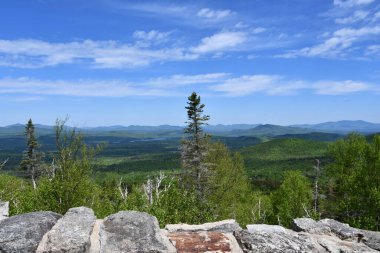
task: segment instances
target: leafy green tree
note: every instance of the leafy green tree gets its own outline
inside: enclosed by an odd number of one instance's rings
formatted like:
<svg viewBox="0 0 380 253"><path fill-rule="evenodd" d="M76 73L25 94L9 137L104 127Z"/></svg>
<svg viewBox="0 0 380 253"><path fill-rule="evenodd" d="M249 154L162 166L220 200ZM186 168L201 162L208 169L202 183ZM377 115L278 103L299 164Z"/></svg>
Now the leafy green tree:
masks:
<svg viewBox="0 0 380 253"><path fill-rule="evenodd" d="M380 230L380 139L380 135L375 135L369 143L365 137L354 133L349 135L346 139L338 141L331 145L329 151L334 161L328 168L328 175L332 180L332 189L328 195L330 212L338 219L357 227L375 230Z"/></svg>
<svg viewBox="0 0 380 253"><path fill-rule="evenodd" d="M243 159L239 153L231 153L224 144L218 142L211 145L206 160L210 167L210 175L208 181L208 186L209 190L208 201L213 208L213 214L216 219L236 219L242 225L266 222L271 212L270 199L258 191L253 191L245 168Z"/></svg>
<svg viewBox="0 0 380 253"><path fill-rule="evenodd" d="M198 198L197 193L194 189L186 189L180 186L177 180L169 181L169 186L167 181L166 184L167 190L163 191L162 192L159 197L154 200L153 204L147 211L151 214L157 217L161 227L165 226L167 224L187 223L188 224L199 224L211 221L213 220L213 216L211 212L211 208L207 202L202 201Z"/></svg>
<svg viewBox="0 0 380 253"><path fill-rule="evenodd" d="M242 157L238 154L231 154L227 147L223 143L218 142L211 145L206 160L209 165L210 163L210 169L208 183L209 193L208 200L215 208L215 215L217 215L218 219L236 219L240 220L245 216L249 215L250 211L245 209L243 203L247 202L251 193L251 189L248 177L247 177Z"/></svg>
<svg viewBox="0 0 380 253"><path fill-rule="evenodd" d="M5 174L0 174L0 200L9 201L10 205L10 215L22 214L22 213L34 211L37 208L35 200L35 192L32 187L31 184L26 182L26 180L13 176Z"/></svg>
<svg viewBox="0 0 380 253"><path fill-rule="evenodd" d="M37 141L35 134L35 128L31 118L27 123L25 129L25 133L27 144L27 149L24 151L21 163L20 164L20 168L26 172L30 176L32 181L33 187L35 190L37 187L36 182L37 178L42 170L43 163L42 162L43 153L39 152L38 149L40 146Z"/></svg>
<svg viewBox="0 0 380 253"><path fill-rule="evenodd" d="M188 120L186 130L185 128L186 137L181 144L182 177L182 182L186 189L190 189L194 187L201 198L204 197L206 190L205 188L208 174L208 167L204 160L207 154L207 148L209 140L208 136L203 131L202 126L206 124L210 117L206 115L203 115L203 109L205 105L201 103L201 98L194 91L188 98L187 107L186 105Z"/></svg>
<svg viewBox="0 0 380 253"><path fill-rule="evenodd" d="M74 129L69 131L64 125L66 121L57 120L55 128L56 136L56 145L57 151L54 155L54 159L55 163L51 177L45 177L40 183L38 190L39 202L43 209L46 209L61 213L65 213L69 208L77 206L84 206L93 207L99 197L99 188L91 178L94 161L94 157L98 150L98 148L89 147L84 143L83 136Z"/></svg>
<svg viewBox="0 0 380 253"><path fill-rule="evenodd" d="M275 215L274 219L282 225L289 227L291 223L292 219L306 216L310 216L309 211L311 206L312 200L312 190L310 184L307 179L298 171L287 171L285 174L284 180L283 182L277 191L273 193L272 198L273 210Z"/></svg>

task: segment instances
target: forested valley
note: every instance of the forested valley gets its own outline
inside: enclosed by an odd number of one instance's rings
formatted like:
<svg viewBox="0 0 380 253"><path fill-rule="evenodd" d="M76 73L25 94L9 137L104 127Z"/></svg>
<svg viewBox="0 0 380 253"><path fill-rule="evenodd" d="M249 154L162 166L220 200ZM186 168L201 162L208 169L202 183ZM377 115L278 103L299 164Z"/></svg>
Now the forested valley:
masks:
<svg viewBox="0 0 380 253"><path fill-rule="evenodd" d="M251 128L237 131L232 135L206 132L209 119L206 108L197 94L193 93L188 99L186 109L188 118L185 129L162 129L156 132L111 131L106 134L93 133L66 126L66 120L57 120L53 134L35 126L32 120L22 127L24 136L9 133L0 135L0 200L9 201L12 215L39 210L48 210L64 214L70 207L85 206L92 208L98 217L104 217L120 210L135 210L147 212L157 217L161 226L171 223L185 223L196 224L225 219L235 219L242 225L256 223L278 224L289 227L293 218L299 217L324 218L333 218L359 228L380 230L380 135L374 134L346 133L342 134L307 131L303 128L280 128L270 125L255 126L255 134Z"/></svg>

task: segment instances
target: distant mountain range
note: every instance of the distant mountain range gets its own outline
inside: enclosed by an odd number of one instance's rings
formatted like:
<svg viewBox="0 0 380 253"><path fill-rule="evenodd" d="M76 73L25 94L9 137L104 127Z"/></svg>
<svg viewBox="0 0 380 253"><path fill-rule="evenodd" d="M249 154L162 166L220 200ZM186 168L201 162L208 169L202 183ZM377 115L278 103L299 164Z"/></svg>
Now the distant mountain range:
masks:
<svg viewBox="0 0 380 253"><path fill-rule="evenodd" d="M367 134L376 133L380 132L380 124L363 121L360 120L356 121L343 120L345 121L329 122L314 124L305 124L285 126L266 124L257 124L207 125L203 129L210 134L222 136L268 136L270 137L284 135L299 135L313 133L317 132L322 133L345 134L352 132L357 132ZM93 135L133 136L144 137L180 137L183 133L184 126L159 125L161 126L145 126L131 125L129 126L116 125L112 126L88 127L78 129L86 134ZM23 135L25 125L21 124L15 124L0 128L0 136L15 135ZM54 127L45 125L35 124L36 130L39 136L46 135L54 134Z"/></svg>
<svg viewBox="0 0 380 253"><path fill-rule="evenodd" d="M347 133L355 131L355 132L366 133L375 133L380 132L380 124L367 122L366 121L358 120L354 121L346 120L342 120L344 121L328 122L316 124L293 125L293 127L312 129L322 132L341 133Z"/></svg>

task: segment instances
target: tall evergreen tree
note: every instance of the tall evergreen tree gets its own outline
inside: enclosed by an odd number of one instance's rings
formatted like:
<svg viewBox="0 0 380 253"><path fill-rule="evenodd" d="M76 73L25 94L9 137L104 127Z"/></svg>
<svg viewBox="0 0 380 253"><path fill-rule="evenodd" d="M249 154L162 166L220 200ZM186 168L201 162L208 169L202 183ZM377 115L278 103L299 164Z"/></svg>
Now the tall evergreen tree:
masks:
<svg viewBox="0 0 380 253"><path fill-rule="evenodd" d="M42 162L41 161L43 154L37 150L40 146L37 141L35 134L35 128L31 118L28 122L26 125L25 129L25 133L27 145L27 147L23 154L22 160L20 164L21 169L27 172L28 176L30 176L32 181L33 187L35 190L36 188L36 180L41 169Z"/></svg>
<svg viewBox="0 0 380 253"><path fill-rule="evenodd" d="M202 126L205 125L210 118L208 115L203 115L203 109L205 105L201 103L201 98L194 91L188 98L187 107L186 105L188 119L186 128L185 129L186 138L182 141L181 146L182 174L182 182L186 188L195 188L199 197L203 197L205 193L205 187L207 179L208 167L205 161L205 158L207 154L208 136L203 131Z"/></svg>

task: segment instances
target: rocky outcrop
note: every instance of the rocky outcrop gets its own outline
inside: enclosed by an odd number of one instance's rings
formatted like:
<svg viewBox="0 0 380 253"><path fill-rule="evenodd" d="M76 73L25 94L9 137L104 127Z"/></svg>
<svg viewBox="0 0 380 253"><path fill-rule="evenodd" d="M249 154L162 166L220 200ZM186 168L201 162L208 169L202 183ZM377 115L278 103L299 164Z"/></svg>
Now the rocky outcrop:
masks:
<svg viewBox="0 0 380 253"><path fill-rule="evenodd" d="M123 211L109 216L103 220L97 220L92 210L84 207L70 209L64 216L51 212L38 212L10 217L0 221L0 253L30 253L34 252L43 253L112 253L126 252L135 253L205 253L252 253L261 252L280 253L312 252L329 253L380 252L380 232L369 231L353 228L346 224L330 219L316 221L306 218L294 219L292 229L287 229L281 226L260 224L247 225L247 229L242 229L236 221L228 220L198 225L176 224L169 225L160 230L157 219L149 214L135 211Z"/></svg>
<svg viewBox="0 0 380 253"><path fill-rule="evenodd" d="M14 216L0 221L0 253L28 253L35 252L37 248L39 243L44 235L46 233L52 228L61 217L61 215L51 212L36 212Z"/></svg>
<svg viewBox="0 0 380 253"><path fill-rule="evenodd" d="M91 244L90 241L90 236L93 229L94 224L96 220L93 210L85 207L75 208L69 209L67 213L59 220L49 232L45 234L36 252L39 253L58 253L62 252L69 253L76 253L87 252L89 249Z"/></svg>
<svg viewBox="0 0 380 253"><path fill-rule="evenodd" d="M0 221L4 219L8 218L9 214L9 202L4 202L0 200Z"/></svg>
<svg viewBox="0 0 380 253"><path fill-rule="evenodd" d="M176 250L166 237L164 237L159 227L157 219L149 214L135 211L121 211L106 218L100 226L100 252L105 253L121 253L125 252L136 253L166 253L176 252Z"/></svg>

